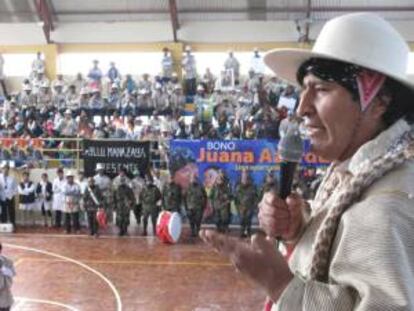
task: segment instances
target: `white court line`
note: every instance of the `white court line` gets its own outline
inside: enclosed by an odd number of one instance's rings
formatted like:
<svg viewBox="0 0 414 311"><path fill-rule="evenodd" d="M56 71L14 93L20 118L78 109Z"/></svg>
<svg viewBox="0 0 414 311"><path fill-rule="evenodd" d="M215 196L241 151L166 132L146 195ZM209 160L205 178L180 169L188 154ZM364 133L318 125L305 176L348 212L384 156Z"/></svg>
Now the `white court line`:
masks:
<svg viewBox="0 0 414 311"><path fill-rule="evenodd" d="M3 246L6 246L10 248L25 250L50 256L65 260L77 265L91 272L96 275L104 281L109 286L113 293L115 297L117 306L116 311L122 311L122 304L120 296L118 291L111 281L107 278L100 272L81 262L71 258L62 255L47 251L39 249L18 245L15 244L3 243Z"/></svg>
<svg viewBox="0 0 414 311"><path fill-rule="evenodd" d="M19 300L15 305L14 303L11 310L13 311L17 311L21 309L25 303L25 301L23 300L21 300L15 297L18 301Z"/></svg>
<svg viewBox="0 0 414 311"><path fill-rule="evenodd" d="M79 309L77 309L69 305L49 300L35 299L23 297L15 297L15 298L18 302L12 309L12 311L19 311L20 309L25 310L21 308L23 307L22 306L27 303L32 303L43 304L52 305L56 306L63 307L68 310L73 311L79 311Z"/></svg>

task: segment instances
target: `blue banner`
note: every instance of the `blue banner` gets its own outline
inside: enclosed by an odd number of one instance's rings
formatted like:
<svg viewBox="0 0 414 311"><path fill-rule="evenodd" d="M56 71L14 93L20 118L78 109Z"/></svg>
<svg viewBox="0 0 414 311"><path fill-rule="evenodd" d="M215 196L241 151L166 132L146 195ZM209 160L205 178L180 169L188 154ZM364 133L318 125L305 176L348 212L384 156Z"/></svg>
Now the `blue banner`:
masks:
<svg viewBox="0 0 414 311"><path fill-rule="evenodd" d="M175 181L185 188L188 186L189 180L191 175L195 174L207 189L211 187L215 180L219 172L223 172L233 186L240 180L241 170L247 169L256 186L260 186L263 183L266 173L270 171L278 172L281 160L277 148L278 144L278 140L172 140L170 143L170 169L174 177ZM301 162L301 166L316 166L327 165L328 163L311 152L309 142L305 140L305 151Z"/></svg>

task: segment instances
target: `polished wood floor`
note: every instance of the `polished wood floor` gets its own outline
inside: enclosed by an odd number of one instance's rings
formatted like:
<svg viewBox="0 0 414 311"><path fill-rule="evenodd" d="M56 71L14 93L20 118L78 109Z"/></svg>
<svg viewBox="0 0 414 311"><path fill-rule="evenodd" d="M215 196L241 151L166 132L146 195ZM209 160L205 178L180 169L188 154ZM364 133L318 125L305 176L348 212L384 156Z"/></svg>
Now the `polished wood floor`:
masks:
<svg viewBox="0 0 414 311"><path fill-rule="evenodd" d="M21 229L15 234L1 234L0 239L3 244L3 254L14 260L17 272L12 290L17 300L13 311L54 311L61 310L84 311L217 311L253 311L262 309L264 294L233 269L229 262L204 245L198 238L190 238L185 230L179 244L163 245L155 237L139 237L137 228L130 230L130 236L119 238L111 231L97 239L82 233L78 235L67 235L52 229L41 229L37 228Z"/></svg>

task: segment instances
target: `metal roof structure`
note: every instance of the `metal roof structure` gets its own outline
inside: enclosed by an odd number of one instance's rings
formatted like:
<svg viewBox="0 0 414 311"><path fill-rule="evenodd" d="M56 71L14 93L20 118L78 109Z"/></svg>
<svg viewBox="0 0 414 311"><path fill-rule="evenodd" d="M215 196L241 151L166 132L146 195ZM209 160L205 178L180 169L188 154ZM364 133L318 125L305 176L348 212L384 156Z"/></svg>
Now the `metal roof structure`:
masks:
<svg viewBox="0 0 414 311"><path fill-rule="evenodd" d="M170 21L175 41L177 40L177 31L182 23L189 21L268 21L291 20L301 21L304 28L314 21L326 20L346 12L367 11L376 12L387 19L398 20L414 20L414 0L259 0L115 0L0 0L0 23L25 23L42 22L46 41L50 43L50 32L61 23L92 22L106 22L110 23L150 21ZM304 30L305 34L309 32L308 28Z"/></svg>

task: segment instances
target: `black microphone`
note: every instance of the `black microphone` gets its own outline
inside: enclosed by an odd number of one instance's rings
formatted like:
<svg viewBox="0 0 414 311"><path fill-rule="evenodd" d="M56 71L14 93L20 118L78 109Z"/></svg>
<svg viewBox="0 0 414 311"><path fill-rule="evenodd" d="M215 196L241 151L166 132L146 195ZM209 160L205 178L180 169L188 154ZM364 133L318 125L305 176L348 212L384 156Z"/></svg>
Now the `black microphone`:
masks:
<svg viewBox="0 0 414 311"><path fill-rule="evenodd" d="M280 165L279 195L282 199L286 199L290 194L292 189L292 185L296 169L302 157L304 148L303 143L299 130L299 125L294 121L289 124L288 128L285 134L281 139L279 143L278 148L280 155L282 161Z"/></svg>

